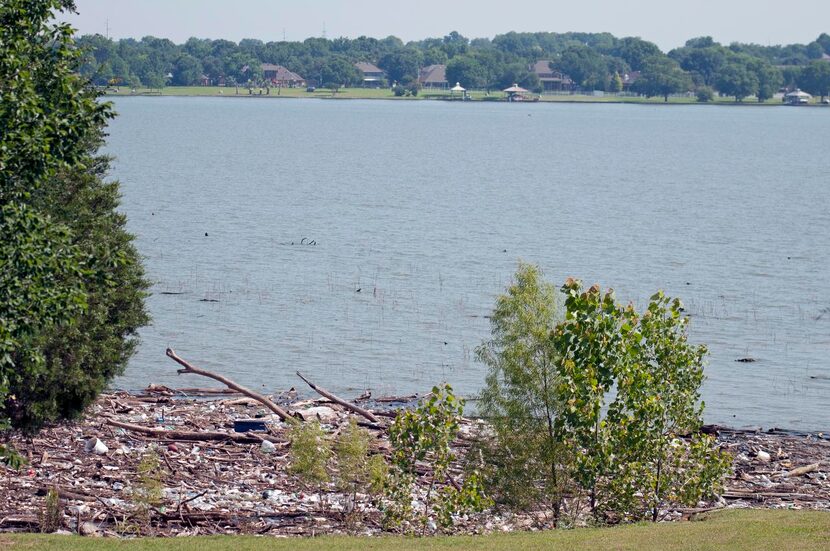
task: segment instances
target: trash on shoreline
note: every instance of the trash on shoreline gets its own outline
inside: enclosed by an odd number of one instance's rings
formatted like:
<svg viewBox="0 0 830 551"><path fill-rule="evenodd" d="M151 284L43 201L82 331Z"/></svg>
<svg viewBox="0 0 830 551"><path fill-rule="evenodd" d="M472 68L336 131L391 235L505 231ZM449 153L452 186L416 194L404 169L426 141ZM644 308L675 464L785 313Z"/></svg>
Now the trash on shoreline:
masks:
<svg viewBox="0 0 830 551"><path fill-rule="evenodd" d="M373 451L387 454L390 449L387 430L395 415L394 407L410 406L416 396L372 398L367 394L348 402L303 379L321 397L305 400L293 390L271 396L262 396L232 382L233 392L204 389L175 389L152 385L139 394L116 392L101 395L82 419L49 426L32 438L16 432L6 434L9 442L28 459L28 465L18 472L0 465L0 493L5 497L0 512L0 531L38 531L48 490L55 490L60 498L62 528L91 535L139 534L163 536L233 533L296 535L355 533L380 534L382 514L368 496L358 495L355 506L362 514L356 528L347 496L328 485L311 495L288 470L288 428L299 419L319 419L330 433L337 434L353 417L370 432ZM703 431L716 436L720 445L734 456L734 473L721 497L693 508L668 508L660 517L675 521L721 507L795 508L830 510L830 442L821 435L734 430L707 425ZM544 511L511 513L495 510L458 521L454 531L460 534L550 528ZM465 418L453 447L460 461L450 469L453 477L461 474L463 457L482 423ZM145 472L148 458L156 458L158 488L153 490ZM240 421L262 423L263 432L235 432ZM177 357L185 373L207 374ZM146 496L154 490L161 496L159 503L147 505ZM426 490L427 471L421 473L418 492ZM219 380L225 378L213 373L205 375Z"/></svg>

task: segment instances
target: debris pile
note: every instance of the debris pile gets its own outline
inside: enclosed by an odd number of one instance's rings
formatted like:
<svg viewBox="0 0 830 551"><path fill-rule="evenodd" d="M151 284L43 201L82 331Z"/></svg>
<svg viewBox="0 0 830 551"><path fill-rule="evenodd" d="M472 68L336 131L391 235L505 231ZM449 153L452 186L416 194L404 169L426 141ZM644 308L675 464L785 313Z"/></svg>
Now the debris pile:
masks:
<svg viewBox="0 0 830 551"><path fill-rule="evenodd" d="M29 462L19 472L0 465L0 531L39 531L48 514L57 515L63 529L87 535L151 535L164 536L233 533L285 535L309 535L343 533L375 534L383 531L377 499L359 493L355 503L332 487L306 488L288 470L288 428L295 419L317 419L331 435L337 435L353 416L372 434L372 451L386 454L390 449L387 430L398 408L412 405L417 397L371 399L368 393L352 401L342 400L299 375L321 398L303 400L294 389L274 396L262 396L217 375L197 369L168 350L168 355L185 367L181 372L196 373L222 381L230 390L202 389L174 389L152 385L139 394L118 392L102 395L81 420L48 427L32 438L12 432L8 440ZM697 508L664 510L663 519L677 519L721 507L808 508L830 510L830 443L823 435L744 431L707 427L734 457L734 476L726 483L726 490L715 503L699 503ZM465 533L546 528L550 519L540 511L515 514L492 511L478 517L460 520L456 529ZM465 419L453 447L461 462L478 428L478 421ZM60 511L46 511L49 491L57 493ZM451 474L460 475L462 465L456 465Z"/></svg>

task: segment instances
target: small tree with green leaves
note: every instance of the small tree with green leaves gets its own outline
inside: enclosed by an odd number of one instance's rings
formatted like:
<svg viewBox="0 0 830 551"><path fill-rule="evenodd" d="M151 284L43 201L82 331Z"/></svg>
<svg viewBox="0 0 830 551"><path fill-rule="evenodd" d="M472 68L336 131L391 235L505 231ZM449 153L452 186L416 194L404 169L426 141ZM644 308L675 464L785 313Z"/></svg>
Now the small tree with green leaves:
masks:
<svg viewBox="0 0 830 551"><path fill-rule="evenodd" d="M451 483L449 470L456 457L450 446L458 432L464 401L456 398L449 384L433 387L432 393L415 409L400 412L389 430L390 443L393 447L391 469L387 486L387 502L385 519L387 526L410 522L421 525L421 535L425 534L430 518L434 516L442 528L450 528L454 515L483 510L490 505L490 500L485 496L477 473L470 473L462 484ZM417 480L416 465L419 461L428 464L428 481L423 510L415 511L412 506L412 493Z"/></svg>
<svg viewBox="0 0 830 551"><path fill-rule="evenodd" d="M591 511L597 519L638 520L647 515L657 521L659 506L668 501L691 503L716 491L730 463L708 437L697 434L702 423L703 404L699 402L706 347L690 345L687 340L688 320L681 315L681 303L658 293L652 297L644 314L639 316L632 305L623 307L615 301L613 291L601 292L597 285L584 292L580 282L569 279L561 289L566 297L566 319L556 328L553 338L560 355L560 398L566 406L557 424L558 435L575 454L574 475L589 498ZM691 441L681 440L681 436L693 434Z"/></svg>
<svg viewBox="0 0 830 551"><path fill-rule="evenodd" d="M370 494L380 494L385 486L387 466L383 456L379 454L375 454L369 457L371 436L368 431L358 426L357 421L351 417L348 424L337 437L334 447L334 458L336 465L336 474L335 481L338 489L346 494L346 523L351 526L360 518L360 514L357 496L359 490L364 489Z"/></svg>
<svg viewBox="0 0 830 551"><path fill-rule="evenodd" d="M537 266L520 264L513 281L504 295L498 296L491 320L492 338L477 349L477 358L488 367L486 382L478 403L480 414L488 420L493 431L493 437L482 441L488 468L484 472L486 483L500 502L520 509L546 502L554 511L554 523L558 525L563 497L567 486L569 456L554 428L563 406L558 395L560 381L558 372L559 356L550 338L551 333L562 318L556 288L543 280L543 275Z"/></svg>
<svg viewBox="0 0 830 551"><path fill-rule="evenodd" d="M682 316L682 303L659 292L651 298L644 314L637 319L635 330L629 333L632 361L626 363L626 369L616 377L616 396L609 409L608 421L613 430L609 436L615 453L610 493L619 504L612 509L626 512L630 518L637 520L647 513L653 521L658 520L659 507L667 501L695 503L703 496L713 494L727 466L726 457L713 446L710 438L698 433L702 420L703 404L700 400L700 387L703 381L703 362L706 352L705 345L690 345L687 339L688 319ZM689 444L679 438L688 434L693 435Z"/></svg>
<svg viewBox="0 0 830 551"><path fill-rule="evenodd" d="M291 463L288 471L295 475L310 489L315 489L319 492L321 508L323 506L322 491L322 485L330 481L327 465L331 455L331 446L319 422L315 420L310 422L296 423L290 428L289 435L291 444L289 456Z"/></svg>

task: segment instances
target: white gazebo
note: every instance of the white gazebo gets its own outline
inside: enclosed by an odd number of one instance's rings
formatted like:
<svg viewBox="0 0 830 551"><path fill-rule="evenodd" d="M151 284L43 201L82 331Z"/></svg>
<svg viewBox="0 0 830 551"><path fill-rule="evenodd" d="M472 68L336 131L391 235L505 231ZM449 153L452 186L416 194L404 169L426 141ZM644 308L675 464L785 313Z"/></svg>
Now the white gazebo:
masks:
<svg viewBox="0 0 830 551"><path fill-rule="evenodd" d="M517 94L521 94L528 93L529 91L521 87L516 84L512 84L514 85L502 91L508 95L507 97L508 101L514 101Z"/></svg>
<svg viewBox="0 0 830 551"><path fill-rule="evenodd" d="M459 83L458 81L454 87L450 89L451 93L451 97L453 97L455 92L460 92L462 98L466 98L466 89L460 85L460 81Z"/></svg>
<svg viewBox="0 0 830 551"><path fill-rule="evenodd" d="M784 98L787 103L791 105L801 105L809 103L809 102L812 97L811 95L798 89L797 89L785 95Z"/></svg>

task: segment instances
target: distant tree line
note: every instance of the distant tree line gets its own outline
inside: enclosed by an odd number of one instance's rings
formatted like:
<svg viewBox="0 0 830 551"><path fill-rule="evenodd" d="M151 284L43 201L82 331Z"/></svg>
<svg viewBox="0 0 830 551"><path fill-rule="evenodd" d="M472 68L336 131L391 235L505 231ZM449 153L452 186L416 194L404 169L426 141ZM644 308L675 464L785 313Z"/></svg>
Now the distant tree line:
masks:
<svg viewBox="0 0 830 551"><path fill-rule="evenodd" d="M114 84L159 88L168 85L218 84L241 85L261 82L261 63L279 64L317 84L358 85L362 76L352 65L360 60L375 63L386 72L389 83L416 84L421 67L445 63L447 80L474 89L499 89L515 83L535 91L541 91L538 77L529 67L538 60L551 60L551 69L568 75L578 89L617 92L623 90L623 76L636 72L638 79L631 81L630 90L650 97L697 91L704 98L715 91L740 100L750 96L765 101L783 86L797 87L824 97L830 84L830 35L824 33L807 45L766 46L736 43L724 47L709 37L692 38L684 46L665 53L655 44L637 37L618 38L608 33L508 33L489 38L469 39L454 31L446 36L405 43L393 36L380 39L367 37L327 39L311 37L301 42L266 42L249 38L238 42L191 38L180 46L167 39L151 37L113 41L100 35L81 36L77 42L88 54L81 73L100 85Z"/></svg>

